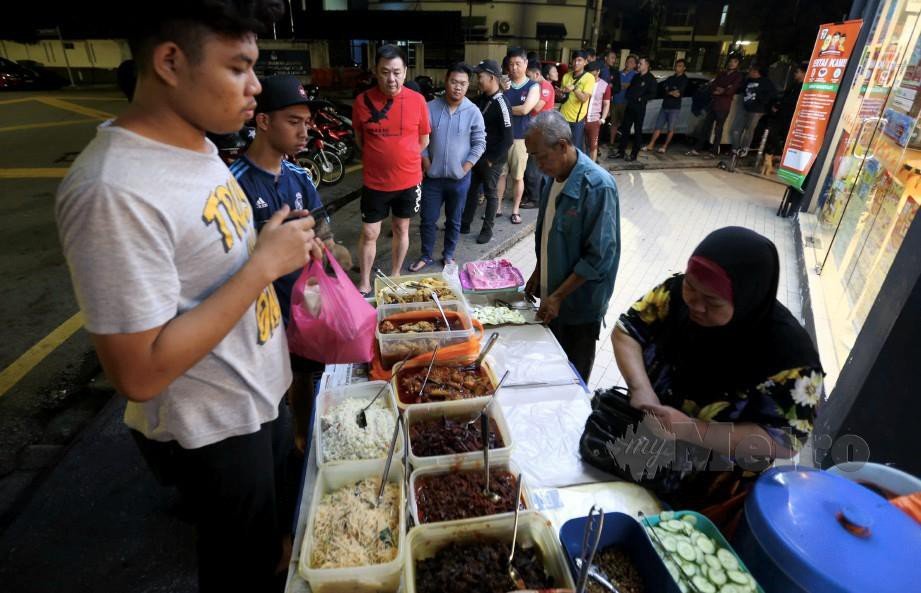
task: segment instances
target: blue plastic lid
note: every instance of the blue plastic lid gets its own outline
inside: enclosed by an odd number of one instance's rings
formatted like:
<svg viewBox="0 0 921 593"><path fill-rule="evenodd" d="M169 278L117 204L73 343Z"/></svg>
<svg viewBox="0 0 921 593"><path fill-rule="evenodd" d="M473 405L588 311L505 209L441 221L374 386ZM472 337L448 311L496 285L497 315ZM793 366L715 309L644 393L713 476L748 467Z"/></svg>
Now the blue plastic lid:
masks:
<svg viewBox="0 0 921 593"><path fill-rule="evenodd" d="M810 591L835 592L904 592L921 590L921 527L906 514L872 491L850 480L818 470L798 467L784 467L770 470L761 476L746 501L745 513L750 529L763 548L793 581Z"/></svg>

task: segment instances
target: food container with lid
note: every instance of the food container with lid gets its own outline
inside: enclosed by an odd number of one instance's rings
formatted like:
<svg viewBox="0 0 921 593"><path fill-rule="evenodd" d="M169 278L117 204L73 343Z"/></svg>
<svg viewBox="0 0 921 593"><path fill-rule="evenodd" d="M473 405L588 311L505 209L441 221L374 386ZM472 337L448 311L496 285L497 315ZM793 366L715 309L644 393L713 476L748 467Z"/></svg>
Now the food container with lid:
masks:
<svg viewBox="0 0 921 593"><path fill-rule="evenodd" d="M487 402L489 398L477 398L452 402L412 405L403 414L409 434L412 435L412 428L415 423L426 420L447 418L457 421L464 422L475 417ZM410 438L409 457L411 464L415 469L435 465L443 466L480 460L484 457L482 451L434 456L421 456L413 449L412 438ZM504 446L490 449L489 454L491 460L508 460L511 456L513 445L512 433L500 405L493 404L487 408L487 414L495 423Z"/></svg>
<svg viewBox="0 0 921 593"><path fill-rule="evenodd" d="M394 459L389 470L388 481L401 485L398 532L397 554L391 561L377 565L337 568L312 568L309 563L315 542L314 525L318 505L324 495L367 478L380 478L385 464L385 460L360 461L320 469L317 475L298 563L298 573L309 583L312 593L394 593L398 592L407 547L405 510L404 471L400 460Z"/></svg>
<svg viewBox="0 0 921 593"><path fill-rule="evenodd" d="M400 372L405 369L420 369L427 371L431 359L418 359L405 363L397 363L393 368L390 384L395 403L399 409L404 410L415 407L437 405L444 406L448 409L459 404L472 401L478 401L481 409L493 395L488 395L472 397L462 399L414 403L403 402L406 396L399 391ZM488 354L481 364L481 368L484 373L492 391L498 383L498 378L495 373ZM467 363L458 361L444 361L436 360L433 366L433 371L437 368L465 367ZM476 359L462 359L467 360L471 363Z"/></svg>
<svg viewBox="0 0 921 593"><path fill-rule="evenodd" d="M386 321L404 322L423 321L442 321L441 312L432 302L388 305L379 305L376 331L383 367L389 368L409 355L413 357L433 352L436 345L440 349L465 343L475 338L477 331L471 318L466 304L458 301L448 301L441 303L450 324L458 323L460 328L427 332L401 333L382 333L380 327Z"/></svg>
<svg viewBox="0 0 921 593"><path fill-rule="evenodd" d="M678 586L670 575L660 557L653 548L647 535L638 521L630 516L619 512L605 513L601 535L595 557L607 548L616 547L624 551L636 567L645 586L645 591L659 593L680 593ZM583 536L588 517L581 517L565 522L560 531L560 539L574 580L578 578L579 573L574 560L582 557Z"/></svg>
<svg viewBox="0 0 921 593"><path fill-rule="evenodd" d="M371 381L323 390L316 397L313 433L316 453L315 457L318 468L359 461L354 459L346 460L329 460L326 451L322 428L322 417L335 406L349 399L364 399L369 402L384 386L384 391L375 403L375 406L382 403L386 410L390 410L395 420L398 413L391 387L387 382L379 381ZM402 455L403 443L402 439L398 439L394 456L398 458ZM379 458L386 458L387 452L385 451ZM389 446L389 435L386 445Z"/></svg>
<svg viewBox="0 0 921 593"><path fill-rule="evenodd" d="M481 475L485 472L481 453L481 459L460 464L456 463L431 465L413 470L410 480L410 489L408 494L410 502L410 509L415 525L439 523L471 521L484 517L504 515L514 511L509 511L491 515L484 515L477 517L471 517L446 521L421 521L418 507L416 486L419 482L457 472L477 472ZM508 472L515 476L521 475L520 469L508 459L493 459L491 455L489 464L490 472L501 471ZM524 504L521 510L533 510L533 506L527 486L527 480L522 477L523 481L521 492L521 500Z"/></svg>
<svg viewBox="0 0 921 593"><path fill-rule="evenodd" d="M416 562L432 557L443 547L454 542L478 542L496 540L511 544L513 531L514 513L457 522L448 522L415 526L410 533L407 544L407 551L405 589L406 593L414 593L418 590L416 580ZM575 586L551 523L539 513L532 511L522 511L519 515L517 542L521 547L537 547L545 570L554 579L556 587L573 590Z"/></svg>
<svg viewBox="0 0 921 593"><path fill-rule="evenodd" d="M441 273L431 273L427 274L417 274L403 275L390 278L397 285L401 285L412 282L419 283L423 281L432 279L445 282L455 297L446 296L445 298L439 297L442 302L456 301L462 303L466 308L466 302L462 287L457 277L448 275ZM374 283L374 295L378 306L384 306L390 304L399 304L397 303L388 303L383 299L379 297L385 289L390 290L389 285L379 277L376 277ZM434 302L429 299L427 304L434 306ZM417 304L426 304L425 302L417 302Z"/></svg>
<svg viewBox="0 0 921 593"><path fill-rule="evenodd" d="M760 477L746 499L744 517L734 540L737 549L767 593L904 593L921 590L921 528L907 515L880 496L856 483L825 471L801 467L790 466L768 470Z"/></svg>

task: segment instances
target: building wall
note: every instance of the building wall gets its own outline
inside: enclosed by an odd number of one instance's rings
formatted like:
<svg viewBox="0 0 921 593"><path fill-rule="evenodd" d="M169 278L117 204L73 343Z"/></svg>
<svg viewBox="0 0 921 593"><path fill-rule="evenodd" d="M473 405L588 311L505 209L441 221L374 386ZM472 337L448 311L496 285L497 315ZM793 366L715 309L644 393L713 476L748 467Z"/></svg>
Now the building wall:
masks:
<svg viewBox="0 0 921 593"><path fill-rule="evenodd" d="M0 54L15 61L22 60L32 60L50 68L65 68L68 61L71 68L90 68L115 69L122 61L131 56L126 41L107 39L73 40L64 39L64 48L59 40L41 40L35 43L25 44L12 41L0 41Z"/></svg>
<svg viewBox="0 0 921 593"><path fill-rule="evenodd" d="M466 2L431 0L413 3L369 1L369 10L403 10L458 11L464 16L485 17L488 36L492 42L523 46L530 50L539 50L539 41L536 36L536 22L560 23L566 26L567 36L560 44L575 47L582 45L583 40L589 40L591 33L590 26L592 17L590 3L586 0L562 0L562 4L551 4L546 1L537 0L530 2L503 0L492 2L475 2L471 4ZM510 36L499 38L493 36L494 24L503 21L511 24Z"/></svg>

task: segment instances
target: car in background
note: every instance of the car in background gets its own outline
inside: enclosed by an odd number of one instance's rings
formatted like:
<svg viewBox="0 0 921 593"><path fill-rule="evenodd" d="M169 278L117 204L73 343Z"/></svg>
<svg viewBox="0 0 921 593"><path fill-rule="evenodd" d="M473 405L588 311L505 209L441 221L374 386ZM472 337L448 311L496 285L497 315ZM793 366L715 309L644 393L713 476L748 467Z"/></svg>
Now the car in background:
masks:
<svg viewBox="0 0 921 593"><path fill-rule="evenodd" d="M687 73L688 83L682 95L681 106L681 115L675 130L675 134L690 134L694 132L705 114L699 117L694 115L691 110L694 94L703 86L709 83L711 78L701 72ZM671 71L657 71L651 71L658 82L657 97L648 102L642 129L643 133L652 133L655 129L656 120L662 108L663 99L665 95L664 86L664 81L675 72Z"/></svg>
<svg viewBox="0 0 921 593"><path fill-rule="evenodd" d="M22 61L18 62L0 57L0 90L45 90L61 88L66 85L66 80L34 61Z"/></svg>

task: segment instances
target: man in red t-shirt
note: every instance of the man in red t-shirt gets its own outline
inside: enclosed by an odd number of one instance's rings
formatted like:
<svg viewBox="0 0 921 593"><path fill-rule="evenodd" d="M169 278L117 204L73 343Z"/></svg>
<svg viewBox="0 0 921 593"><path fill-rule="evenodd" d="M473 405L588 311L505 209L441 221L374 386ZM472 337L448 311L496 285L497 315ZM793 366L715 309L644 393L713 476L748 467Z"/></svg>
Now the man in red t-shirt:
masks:
<svg viewBox="0 0 921 593"><path fill-rule="evenodd" d="M538 83L540 87L540 99L531 114L534 116L543 111L553 110L555 107L555 91L552 83L544 78L542 74L542 67L539 61L529 61L527 69L527 76L533 81Z"/></svg>
<svg viewBox="0 0 921 593"><path fill-rule="evenodd" d="M393 233L391 276L398 276L408 249L410 219L420 210L422 173L421 151L428 146L430 131L429 112L423 95L403 87L406 74L406 63L399 49L392 45L384 45L377 52L375 70L378 85L358 95L353 106L353 124L357 142L362 150L364 184L361 197L362 231L359 241L360 282L358 288L364 295L371 292L370 272L376 255L376 244L383 220L390 215Z"/></svg>

